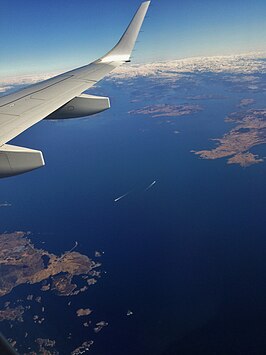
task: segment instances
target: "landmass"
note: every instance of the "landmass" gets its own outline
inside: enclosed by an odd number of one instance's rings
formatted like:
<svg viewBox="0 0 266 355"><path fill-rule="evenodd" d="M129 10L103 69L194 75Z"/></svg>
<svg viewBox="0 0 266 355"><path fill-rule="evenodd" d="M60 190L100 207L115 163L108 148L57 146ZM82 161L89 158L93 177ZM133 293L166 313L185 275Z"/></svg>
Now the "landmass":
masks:
<svg viewBox="0 0 266 355"><path fill-rule="evenodd" d="M218 142L218 146L214 149L197 151L191 151L198 155L204 159L215 159L228 157L228 164L238 164L243 167L247 167L251 165L263 162L263 159L248 151L254 147L266 143L266 109L250 109L250 110L232 113L231 115L224 120L227 122L234 123L237 125L221 138L214 139L212 140Z"/></svg>
<svg viewBox="0 0 266 355"><path fill-rule="evenodd" d="M240 153L235 155L228 160L228 164L238 164L242 167L247 167L257 163L263 162L263 159L259 159L258 156L249 152L245 153Z"/></svg>
<svg viewBox="0 0 266 355"><path fill-rule="evenodd" d="M52 277L52 283L51 287L47 288L42 287L42 290L46 290L52 289L50 290L56 291L57 294L61 296L68 296L72 295L77 286L76 284L72 283L72 275L68 274L62 274L64 275L59 275Z"/></svg>
<svg viewBox="0 0 266 355"><path fill-rule="evenodd" d="M86 309L81 309L83 308L79 309L76 311L78 317L85 316L87 316L91 314L92 312L92 310L88 308Z"/></svg>
<svg viewBox="0 0 266 355"><path fill-rule="evenodd" d="M45 280L41 288L41 290L45 292L45 291L49 291L51 288L51 284L46 282Z"/></svg>
<svg viewBox="0 0 266 355"><path fill-rule="evenodd" d="M38 344L39 348L38 354L51 355L55 355L60 354L55 350L52 348L54 348L56 343L54 340L39 338L38 338L34 341ZM49 350L46 348L51 348L54 350Z"/></svg>
<svg viewBox="0 0 266 355"><path fill-rule="evenodd" d="M165 117L176 117L188 115L196 113L202 110L202 107L198 105L188 104L176 105L162 104L158 104L160 105L148 106L147 106L141 109L131 111L128 113L132 114L149 115L154 118Z"/></svg>
<svg viewBox="0 0 266 355"><path fill-rule="evenodd" d="M52 285L51 289L56 290L58 294L65 295L69 295L77 286L72 283L72 277L82 275L90 275L99 277L100 273L93 270L102 264L96 263L86 256L76 252L66 252L59 257L45 250L35 248L27 234L23 232L16 232L14 233L0 235L0 271L1 275L0 282L0 297L10 293L12 289L19 285L28 283L33 284L41 282L52 278ZM39 302L42 300L38 297L35 301ZM45 263L43 258L45 255L47 262Z"/></svg>
<svg viewBox="0 0 266 355"><path fill-rule="evenodd" d="M94 327L94 332L97 333L101 331L104 327L108 326L108 323L104 321L101 321L95 324L97 325Z"/></svg>
<svg viewBox="0 0 266 355"><path fill-rule="evenodd" d="M92 279L87 279L87 283L90 287L90 285L93 285L98 282L97 281L95 278L90 278Z"/></svg>
<svg viewBox="0 0 266 355"><path fill-rule="evenodd" d="M77 355L82 354L87 351L89 351L91 346L92 346L94 342L92 341L87 341L85 342L80 346L71 352L71 355Z"/></svg>
<svg viewBox="0 0 266 355"><path fill-rule="evenodd" d="M36 351L33 350L28 353L22 353L25 355L59 355L59 352L54 348L57 341L48 339L41 338L37 338L35 341L38 347L38 350ZM32 348L30 347L27 349L29 350ZM28 333L25 334L28 336Z"/></svg>
<svg viewBox="0 0 266 355"><path fill-rule="evenodd" d="M42 302L42 298L43 297L39 296L35 298L35 300L37 303L41 303Z"/></svg>
<svg viewBox="0 0 266 355"><path fill-rule="evenodd" d="M1 310L0 311L0 322L6 320L12 321L16 321L23 322L23 316L25 309L23 306L19 306L14 308L9 308L9 306L7 306L7 307Z"/></svg>
<svg viewBox="0 0 266 355"><path fill-rule="evenodd" d="M33 318L34 323L42 324L43 323L45 319L38 316L39 315L34 315Z"/></svg>
<svg viewBox="0 0 266 355"><path fill-rule="evenodd" d="M58 296L71 296L76 295L87 290L89 286L95 284L102 274L98 269L102 263L95 262L86 256L79 253L73 250L78 246L77 241L73 248L59 256L42 249L35 247L30 238L30 233L18 232L8 233L0 234L0 297L7 295L16 287L20 285L33 284L40 283L40 291L55 291ZM24 322L23 316L26 311L31 308L30 303L37 303L41 313L34 312L31 316L34 326L41 325L45 320L45 309L43 303L43 298L39 295L29 293L24 300L20 299L12 302L8 301L4 302L4 308L0 310L0 321L9 321L10 328L14 327L14 322ZM27 347L28 355L35 355L39 354L52 355L56 355L60 353L55 349L55 340L39 338L35 340L35 346L39 348L34 350L34 346ZM71 354L81 354L89 349L92 345L94 341L86 341ZM80 308L77 312L77 316L81 317L90 315L93 310ZM95 332L99 331L108 324L105 322L99 322L96 326ZM81 323L87 328L91 322ZM99 257L100 252L96 252L94 256ZM28 332L25 332L24 338L28 338ZM79 288L73 281L74 276ZM9 339L15 345L15 339ZM72 305L70 300L67 305ZM28 304L21 304L26 301Z"/></svg>
<svg viewBox="0 0 266 355"><path fill-rule="evenodd" d="M222 95L208 94L201 94L203 95L199 95L189 96L185 98L188 100L221 100L226 98L226 97Z"/></svg>
<svg viewBox="0 0 266 355"><path fill-rule="evenodd" d="M242 99L238 105L239 108L244 108L248 106L252 105L256 102L255 101L254 99Z"/></svg>

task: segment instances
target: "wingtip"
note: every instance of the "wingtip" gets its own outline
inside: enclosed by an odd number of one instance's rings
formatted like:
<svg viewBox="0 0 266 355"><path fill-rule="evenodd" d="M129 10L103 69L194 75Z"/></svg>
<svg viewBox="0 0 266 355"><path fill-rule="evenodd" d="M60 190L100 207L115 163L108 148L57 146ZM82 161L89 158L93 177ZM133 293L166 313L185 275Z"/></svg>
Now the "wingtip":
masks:
<svg viewBox="0 0 266 355"><path fill-rule="evenodd" d="M148 10L151 0L142 2L142 3L138 9L129 25L121 38L114 48L105 55L100 58L101 62L121 62L119 63L127 62L130 58L133 49L139 33L144 20Z"/></svg>
<svg viewBox="0 0 266 355"><path fill-rule="evenodd" d="M151 2L151 0L147 1L145 1L141 4L144 5L145 5L149 6Z"/></svg>

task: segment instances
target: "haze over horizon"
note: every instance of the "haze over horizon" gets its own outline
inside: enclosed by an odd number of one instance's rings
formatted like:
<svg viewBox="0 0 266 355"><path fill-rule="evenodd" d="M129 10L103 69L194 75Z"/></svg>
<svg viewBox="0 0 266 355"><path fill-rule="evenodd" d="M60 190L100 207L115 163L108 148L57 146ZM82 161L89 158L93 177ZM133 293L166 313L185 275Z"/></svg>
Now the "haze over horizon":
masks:
<svg viewBox="0 0 266 355"><path fill-rule="evenodd" d="M87 1L81 0L66 3L60 0L55 3L50 0L39 3L29 0L25 4L16 0L11 3L3 2L0 7L0 21L2 52L0 74L2 76L62 70L85 64L98 58L111 48L120 37L141 1L135 0L128 2L117 0L110 2L101 0L92 3ZM251 3L247 0L221 1L204 0L200 2L194 0L161 2L153 0L148 17L145 22L136 51L133 56L133 63L142 63L199 56L227 55L266 50L265 42L266 28L264 17L266 3L260 0L256 0Z"/></svg>

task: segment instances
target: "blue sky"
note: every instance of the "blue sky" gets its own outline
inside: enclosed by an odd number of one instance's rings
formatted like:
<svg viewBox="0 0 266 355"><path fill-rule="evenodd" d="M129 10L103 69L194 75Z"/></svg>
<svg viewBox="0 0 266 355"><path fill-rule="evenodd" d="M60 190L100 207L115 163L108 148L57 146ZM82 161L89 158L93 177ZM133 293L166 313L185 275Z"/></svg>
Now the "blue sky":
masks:
<svg viewBox="0 0 266 355"><path fill-rule="evenodd" d="M82 65L102 55L112 47L121 35L141 1L137 0L96 0L44 0L40 1L32 0L2 0L0 6L0 22L1 44L0 75L42 72L47 71L62 70ZM266 49L266 25L265 21L266 1L258 0L211 0L153 0L149 13L134 56L134 62L147 62L203 55L217 55L241 53L249 51Z"/></svg>

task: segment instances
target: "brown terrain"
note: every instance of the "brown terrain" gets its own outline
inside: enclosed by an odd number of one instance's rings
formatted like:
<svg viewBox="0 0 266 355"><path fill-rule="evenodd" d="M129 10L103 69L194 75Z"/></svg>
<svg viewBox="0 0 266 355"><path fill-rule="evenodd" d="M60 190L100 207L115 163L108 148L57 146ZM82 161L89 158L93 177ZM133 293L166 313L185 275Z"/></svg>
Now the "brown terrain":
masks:
<svg viewBox="0 0 266 355"><path fill-rule="evenodd" d="M6 320L12 321L16 321L23 322L23 316L25 308L22 306L17 306L19 307L11 308L7 307L1 310L0 311L0 322Z"/></svg>
<svg viewBox="0 0 266 355"><path fill-rule="evenodd" d="M221 138L214 139L212 140L217 142L217 147L210 150L192 151L197 155L204 159L209 159L228 158L228 164L238 164L243 167L246 167L263 161L264 160L249 152L249 150L254 147L266 143L266 109L253 109L246 111L233 113L224 121L234 123L237 125Z"/></svg>
<svg viewBox="0 0 266 355"><path fill-rule="evenodd" d="M35 248L26 234L22 232L17 232L9 234L0 234L0 297L5 295L12 291L13 288L19 285L28 283L33 284L44 281L52 277L52 289L56 290L58 294L67 295L71 294L76 287L71 281L74 276L95 274L92 269L100 266L100 263L96 263L86 256L76 252L66 252L59 257L42 249ZM47 265L44 264L43 256L49 257ZM47 284L45 289L49 289Z"/></svg>
<svg viewBox="0 0 266 355"><path fill-rule="evenodd" d="M83 316L87 316L91 314L92 312L92 310L88 308L86 309L81 309L83 308L79 309L76 311L78 317Z"/></svg>

